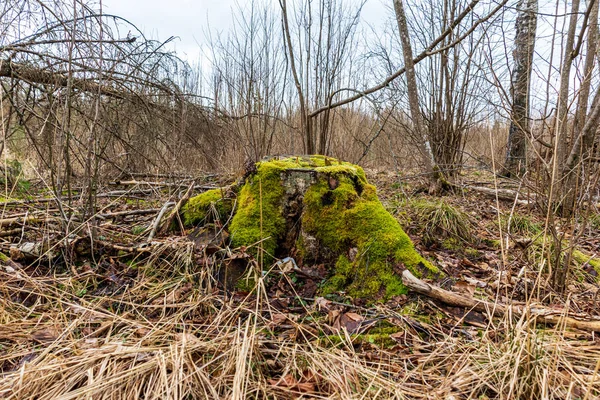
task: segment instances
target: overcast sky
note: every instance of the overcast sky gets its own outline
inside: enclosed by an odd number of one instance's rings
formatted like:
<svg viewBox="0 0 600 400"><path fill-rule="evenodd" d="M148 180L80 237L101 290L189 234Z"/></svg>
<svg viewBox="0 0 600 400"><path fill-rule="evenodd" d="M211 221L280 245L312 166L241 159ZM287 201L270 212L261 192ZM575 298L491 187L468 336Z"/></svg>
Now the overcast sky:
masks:
<svg viewBox="0 0 600 400"><path fill-rule="evenodd" d="M204 41L204 35L209 24L213 31L226 31L232 22L232 10L237 8L235 0L102 0L104 13L117 15L130 21L151 38L163 41L172 36L180 37L173 43L179 56L192 62L197 61L201 51L201 46ZM377 26L383 23L388 14L386 3L392 3L388 0L367 0L361 15L364 20L373 26ZM245 0L238 0L243 5ZM278 0L271 0L276 5Z"/></svg>

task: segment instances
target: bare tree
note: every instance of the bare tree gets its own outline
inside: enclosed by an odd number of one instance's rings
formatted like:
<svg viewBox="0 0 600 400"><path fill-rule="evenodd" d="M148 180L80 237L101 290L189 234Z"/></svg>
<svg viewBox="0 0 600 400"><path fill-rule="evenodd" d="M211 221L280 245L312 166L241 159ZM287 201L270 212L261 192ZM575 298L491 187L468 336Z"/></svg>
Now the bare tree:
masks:
<svg viewBox="0 0 600 400"><path fill-rule="evenodd" d="M435 161L430 141L424 126L423 116L420 109L419 102L419 95L413 58L412 50L404 6L402 0L394 0L394 7L402 48L405 65L409 104L411 117L416 135L419 139L419 148L425 171L429 177L430 185L430 192L437 193L441 189L442 179L443 177Z"/></svg>

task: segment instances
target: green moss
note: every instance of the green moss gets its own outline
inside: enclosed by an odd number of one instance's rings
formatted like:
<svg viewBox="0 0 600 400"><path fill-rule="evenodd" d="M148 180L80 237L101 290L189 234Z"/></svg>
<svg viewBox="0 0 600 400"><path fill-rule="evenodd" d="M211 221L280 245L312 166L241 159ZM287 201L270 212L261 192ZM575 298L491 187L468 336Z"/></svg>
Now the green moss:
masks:
<svg viewBox="0 0 600 400"><path fill-rule="evenodd" d="M7 263L10 259L10 258L1 252L0 253L0 262Z"/></svg>
<svg viewBox="0 0 600 400"><path fill-rule="evenodd" d="M482 243L483 244L488 247L494 249L499 249L501 248L501 244L500 240L496 239L483 238L481 241Z"/></svg>
<svg viewBox="0 0 600 400"><path fill-rule="evenodd" d="M442 242L442 247L447 250L452 251L458 252L462 249L462 245L460 241L460 240L455 237L451 237L444 239Z"/></svg>
<svg viewBox="0 0 600 400"><path fill-rule="evenodd" d="M469 258L473 258L472 259L478 258L482 256L482 254L479 250L472 247L468 247L464 250L464 254Z"/></svg>
<svg viewBox="0 0 600 400"><path fill-rule="evenodd" d="M224 196L225 190L221 188L218 188L207 191L189 199L189 201L183 206L182 211L185 226L191 226L203 222L210 222L221 217L229 215L232 210L232 201ZM213 211L216 211L217 215L215 216Z"/></svg>
<svg viewBox="0 0 600 400"><path fill-rule="evenodd" d="M369 330L369 333L374 334L386 334L388 335L396 333L403 331L403 329L397 326L383 326L381 327L376 327Z"/></svg>
<svg viewBox="0 0 600 400"><path fill-rule="evenodd" d="M396 346L397 342L387 333L371 333L367 334L354 334L350 335L350 339L353 346L359 346L369 344L381 348L390 348ZM329 335L319 339L319 344L329 347L330 346L338 346L345 342L345 338L340 335Z"/></svg>
<svg viewBox="0 0 600 400"><path fill-rule="evenodd" d="M331 276L322 286L322 294L345 291L352 297L378 299L406 293L406 287L402 284L400 274L403 269L408 268L417 276L431 276L439 273L438 269L418 254L409 238L392 215L387 212L377 197L376 188L368 183L362 167L323 156L290 157L257 163L256 173L248 177L238 194L236 212L229 227L232 247L247 247L249 252L257 256L262 265L270 264L277 252L290 251L287 247L280 247L287 237L290 222L285 214L290 205L287 200L290 196L301 204L301 221L291 221L302 229L296 243L287 243L286 246L293 246L299 263L322 262L331 267ZM219 192L207 193L203 197L192 202L188 207L196 221L206 217L207 204L216 204L222 199Z"/></svg>
<svg viewBox="0 0 600 400"><path fill-rule="evenodd" d="M455 237L451 237L444 239L441 243L443 248L450 251L463 255L469 258L477 258L481 256L481 252L474 248L469 246L465 247L464 243Z"/></svg>
<svg viewBox="0 0 600 400"><path fill-rule="evenodd" d="M141 225L136 225L131 228L131 230L132 234L137 236L140 235L145 232L146 228L145 226Z"/></svg>
<svg viewBox="0 0 600 400"><path fill-rule="evenodd" d="M269 162L265 162L257 164L257 173L250 177L238 195L238 209L231 223L230 229L232 242L234 247L255 245L263 249L265 254L264 262L268 263L272 261L278 242L285 229L285 219L282 213L282 201L285 190L281 181L281 172L287 169L299 167L297 163L289 160L274 160Z"/></svg>
<svg viewBox="0 0 600 400"><path fill-rule="evenodd" d="M245 276L240 279L238 279L235 286L237 290L250 293L256 289L257 281L254 276L249 274L245 274Z"/></svg>
<svg viewBox="0 0 600 400"><path fill-rule="evenodd" d="M412 243L393 216L387 212L377 197L375 187L368 184L359 176L359 183L354 179L354 175L340 174L336 176L337 186L332 190L328 178L332 175L324 173L319 176L318 182L310 187L304 197L304 210L302 225L304 231L318 239L320 243L335 253L339 253L351 248L356 248L356 255L352 261L346 253L339 256L335 265L333 276L328 280L323 289L325 293L341 290L346 290L352 297L369 298L382 297L386 298L407 292L406 287L402 284L399 272L406 267L417 276L438 274L438 269L420 256L414 248Z"/></svg>
<svg viewBox="0 0 600 400"><path fill-rule="evenodd" d="M598 274L599 277L600 275L600 259L596 258L597 257L590 256L584 253L579 250L573 250L572 256L575 261L576 262L581 265L585 264L586 263L593 267L594 269Z"/></svg>

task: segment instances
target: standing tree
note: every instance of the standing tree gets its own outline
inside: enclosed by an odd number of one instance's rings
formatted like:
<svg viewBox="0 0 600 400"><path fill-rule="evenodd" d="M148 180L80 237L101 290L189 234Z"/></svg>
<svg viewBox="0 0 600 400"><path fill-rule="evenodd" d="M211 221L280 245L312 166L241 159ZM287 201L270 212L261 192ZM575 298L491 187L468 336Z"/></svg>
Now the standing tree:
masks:
<svg viewBox="0 0 600 400"><path fill-rule="evenodd" d="M510 175L523 175L526 165L526 144L530 129L529 116L529 100L530 88L536 32L538 4L537 0L520 0L517 6L518 13L515 25L516 30L515 43L515 49L513 54L514 64L512 75L511 90L512 99L511 116L505 165L505 174Z"/></svg>
<svg viewBox="0 0 600 400"><path fill-rule="evenodd" d="M435 193L440 191L443 177L435 161L430 141L424 126L425 125L419 104L419 96L413 57L406 17L402 0L394 0L394 8L399 31L405 65L409 106L414 129L419 142L420 151L424 167L430 182L430 192Z"/></svg>

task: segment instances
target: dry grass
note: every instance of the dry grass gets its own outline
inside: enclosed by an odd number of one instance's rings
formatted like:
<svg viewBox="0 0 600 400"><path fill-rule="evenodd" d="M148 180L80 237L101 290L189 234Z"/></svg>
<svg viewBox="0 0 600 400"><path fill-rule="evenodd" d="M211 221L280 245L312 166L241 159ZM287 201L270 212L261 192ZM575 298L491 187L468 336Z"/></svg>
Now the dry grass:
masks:
<svg viewBox="0 0 600 400"><path fill-rule="evenodd" d="M563 330L537 327L533 319L524 318L514 322L510 317L481 328L467 328L460 321L449 323L434 319L428 322L417 322L390 305L355 309L366 317L390 321L398 329L392 346L379 346L359 341L343 329L332 336L326 313L319 311L315 303L279 312L272 306L260 281L255 293L244 297L215 294L198 275L172 272L176 266L156 262L138 270L138 277L113 295L88 294L77 296L94 279L93 275L45 274L3 268L0 274L0 322L1 370L0 397L10 399L115 399L256 398L407 399L493 398L506 399L538 399L597 398L600 394L600 346L594 341Z"/></svg>

